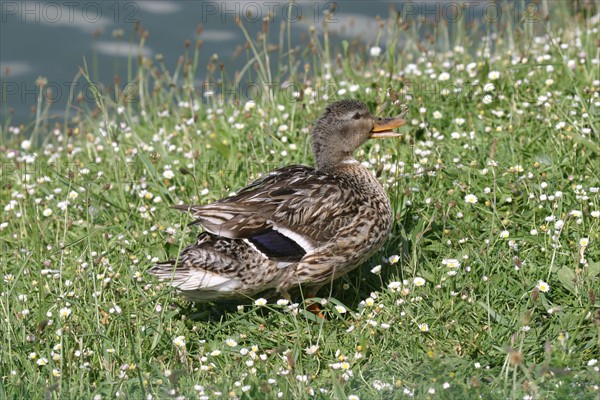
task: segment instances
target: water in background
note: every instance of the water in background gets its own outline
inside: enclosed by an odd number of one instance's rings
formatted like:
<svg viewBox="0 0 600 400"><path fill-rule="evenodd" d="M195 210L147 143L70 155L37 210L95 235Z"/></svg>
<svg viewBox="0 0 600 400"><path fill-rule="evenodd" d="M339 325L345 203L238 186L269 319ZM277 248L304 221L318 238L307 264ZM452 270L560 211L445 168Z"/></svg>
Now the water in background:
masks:
<svg viewBox="0 0 600 400"><path fill-rule="evenodd" d="M461 9L458 1L425 1L414 3L386 1L340 1L336 3L323 1L298 1L291 6L285 1L227 1L215 2L193 1L45 1L1 1L0 6L0 76L1 80L0 113L0 124L4 124L11 108L12 124L31 121L38 94L36 82L39 76L47 79L46 88L51 89L52 113L58 120L63 115L73 80L85 60L94 80L107 85L113 84L114 76L127 77L128 57L133 56L133 67L137 64L137 55L153 58L162 53L166 67L172 70L183 53L186 39L191 39L192 47L197 38L204 41L200 54L198 80L202 79L204 68L212 54L218 54L230 76L246 62L245 56L235 57L236 48L245 43L243 34L234 19L239 16L253 38L261 28L263 17L273 16L269 41L277 44L280 22L290 19L294 45L302 42L311 25L321 31L325 15L335 10L328 28L338 39L359 37L368 46L378 44L385 48L385 38L378 38L376 15L387 19L391 7L401 12L405 19L416 18L443 18L450 24L468 24L486 14L490 20L502 18L500 9L491 0L469 3ZM134 30L137 20L150 33L145 46L140 49ZM87 83L80 78L75 93ZM203 31L197 34L199 25ZM120 82L122 88L128 82Z"/></svg>

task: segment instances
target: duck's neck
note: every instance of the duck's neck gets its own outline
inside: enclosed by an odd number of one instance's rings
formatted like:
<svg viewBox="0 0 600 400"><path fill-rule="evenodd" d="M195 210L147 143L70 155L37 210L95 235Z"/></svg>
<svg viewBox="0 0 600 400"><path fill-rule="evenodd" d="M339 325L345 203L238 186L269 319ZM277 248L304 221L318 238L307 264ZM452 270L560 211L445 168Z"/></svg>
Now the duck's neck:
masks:
<svg viewBox="0 0 600 400"><path fill-rule="evenodd" d="M352 154L341 154L333 159L330 157L317 157L317 169L323 171L334 170L348 166L355 165L360 165L359 161L354 158Z"/></svg>
<svg viewBox="0 0 600 400"><path fill-rule="evenodd" d="M316 161L317 169L322 170L327 170L346 163L351 163L355 160L351 152L345 151L327 144L316 143L313 145Z"/></svg>
<svg viewBox="0 0 600 400"><path fill-rule="evenodd" d="M345 137L330 131L333 129L325 122L319 120L312 134L312 144L316 162L317 169L322 170L334 169L338 166L354 162L355 160L353 154L355 150L360 143L353 143L353 139L354 135L346 134L347 139L340 143L335 137Z"/></svg>
<svg viewBox="0 0 600 400"><path fill-rule="evenodd" d="M347 158L334 164L317 165L317 169L323 172L334 174L340 176L348 176L353 177L360 176L362 179L375 180L375 178L371 172L357 160L351 156Z"/></svg>

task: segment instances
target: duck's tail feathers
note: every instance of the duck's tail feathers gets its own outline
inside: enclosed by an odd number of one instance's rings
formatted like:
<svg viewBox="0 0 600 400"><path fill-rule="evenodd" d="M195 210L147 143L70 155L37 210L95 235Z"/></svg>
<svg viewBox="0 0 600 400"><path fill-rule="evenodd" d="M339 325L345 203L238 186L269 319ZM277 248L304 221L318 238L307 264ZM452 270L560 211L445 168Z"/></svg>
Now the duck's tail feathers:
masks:
<svg viewBox="0 0 600 400"><path fill-rule="evenodd" d="M215 299L228 294L234 292L242 286L241 281L235 277L231 276L223 275L211 271L200 269L193 269L177 266L175 260L171 260L162 262L156 264L147 270L148 273L155 276L160 280L168 283L182 293L185 297L198 299Z"/></svg>
<svg viewBox="0 0 600 400"><path fill-rule="evenodd" d="M169 275L173 273L173 269L175 265L175 260L170 260L161 262L155 264L146 271L147 273L160 277L165 275L165 273Z"/></svg>

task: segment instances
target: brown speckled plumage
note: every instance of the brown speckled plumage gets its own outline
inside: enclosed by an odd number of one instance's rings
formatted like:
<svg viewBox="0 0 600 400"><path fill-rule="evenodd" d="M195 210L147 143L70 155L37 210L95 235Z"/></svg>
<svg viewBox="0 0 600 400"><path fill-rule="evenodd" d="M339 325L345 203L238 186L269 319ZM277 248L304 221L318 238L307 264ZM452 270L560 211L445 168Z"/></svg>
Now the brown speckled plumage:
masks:
<svg viewBox="0 0 600 400"><path fill-rule="evenodd" d="M313 134L313 147L317 162L317 168L299 165L285 167L272 171L234 195L205 206L175 206L180 210L189 211L198 219L193 223L203 226L206 231L199 236L196 242L183 250L177 259L155 265L149 272L171 283L187 298L198 301L251 297L262 292L271 291L285 297L301 285L311 294L315 294L320 287L347 273L368 259L385 241L392 225L392 214L387 196L383 188L371 173L353 158L352 153L370 137L396 136L389 133L389 129L401 125L402 119L373 119L364 103L353 100L342 100L329 106L317 122Z"/></svg>

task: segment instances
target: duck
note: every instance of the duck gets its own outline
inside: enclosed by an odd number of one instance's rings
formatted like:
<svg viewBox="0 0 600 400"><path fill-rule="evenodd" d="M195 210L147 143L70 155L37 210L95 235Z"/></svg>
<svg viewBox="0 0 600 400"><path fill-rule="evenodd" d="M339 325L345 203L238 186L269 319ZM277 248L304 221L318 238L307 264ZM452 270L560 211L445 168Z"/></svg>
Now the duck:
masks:
<svg viewBox="0 0 600 400"><path fill-rule="evenodd" d="M200 225L204 230L191 245L184 248L176 258L155 264L147 271L175 288L185 299L196 302L252 299L265 294L290 300L292 295L301 295L305 298L315 297L319 290L363 264L381 248L390 234L393 218L390 202L385 189L371 172L354 157L355 151L369 139L401 137L394 129L406 124L402 116L390 118L374 117L365 103L354 99L344 99L329 104L316 122L312 134L312 147L317 166L295 165L285 166L269 172L232 195L207 205L175 205L174 209L190 213L194 220L189 225Z"/></svg>

